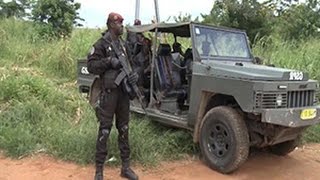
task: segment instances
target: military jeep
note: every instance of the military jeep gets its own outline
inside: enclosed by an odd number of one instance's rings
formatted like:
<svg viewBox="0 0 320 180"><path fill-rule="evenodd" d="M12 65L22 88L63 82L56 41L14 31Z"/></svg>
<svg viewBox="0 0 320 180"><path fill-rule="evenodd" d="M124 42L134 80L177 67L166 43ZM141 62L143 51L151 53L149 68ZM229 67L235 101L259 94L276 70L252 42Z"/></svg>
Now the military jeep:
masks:
<svg viewBox="0 0 320 180"><path fill-rule="evenodd" d="M295 149L304 130L308 127L316 124L320 121L316 95L319 87L317 81L309 79L308 73L295 70L273 67L259 63L253 55L248 44L248 40L245 32L240 30L201 24L193 22L185 23L164 23L127 27L128 33L148 33L153 34L152 54L150 60L150 71L142 82L149 82L149 86L141 86L141 91L145 96L145 110L137 100L131 101L130 111L149 116L153 120L172 126L189 130L193 135L193 141L199 144L202 158L209 167L222 173L231 173L247 160L250 147L265 148L278 155L286 155ZM181 56L180 60L176 61L170 44L161 42L160 34L172 34L176 42L179 37L189 39L190 45ZM78 67L78 83L80 92L94 95L94 90L91 89L94 76L88 73L85 60L79 60Z"/></svg>

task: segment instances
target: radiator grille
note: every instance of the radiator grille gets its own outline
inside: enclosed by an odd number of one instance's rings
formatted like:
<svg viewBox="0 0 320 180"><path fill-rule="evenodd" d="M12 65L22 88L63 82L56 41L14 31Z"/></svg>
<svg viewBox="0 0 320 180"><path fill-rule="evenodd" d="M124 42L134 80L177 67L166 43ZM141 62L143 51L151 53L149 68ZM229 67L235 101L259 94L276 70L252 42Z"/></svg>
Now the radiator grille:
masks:
<svg viewBox="0 0 320 180"><path fill-rule="evenodd" d="M255 96L255 107L258 109L267 109L286 108L290 108L301 107L312 106L314 105L314 101L315 91L313 90L310 90L306 91L299 91L279 92L257 92Z"/></svg>
<svg viewBox="0 0 320 180"><path fill-rule="evenodd" d="M314 91L310 90L308 91L292 91L288 92L288 106L289 108L298 107L312 106L314 102Z"/></svg>
<svg viewBox="0 0 320 180"><path fill-rule="evenodd" d="M283 108L287 107L287 93L285 92L265 92L261 93L257 93L256 96L256 101L255 99L256 104L256 108L263 108L270 109L279 108ZM281 102L278 101L282 100L281 101Z"/></svg>

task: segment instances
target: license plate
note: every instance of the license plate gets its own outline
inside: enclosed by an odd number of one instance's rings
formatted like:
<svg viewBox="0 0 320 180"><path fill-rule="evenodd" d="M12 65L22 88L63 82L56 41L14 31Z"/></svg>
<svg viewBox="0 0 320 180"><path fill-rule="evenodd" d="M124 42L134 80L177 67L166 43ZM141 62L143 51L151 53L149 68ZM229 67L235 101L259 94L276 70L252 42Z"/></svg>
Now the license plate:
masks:
<svg viewBox="0 0 320 180"><path fill-rule="evenodd" d="M317 114L317 110L315 109L305 109L301 112L300 116L302 120L307 120L315 118Z"/></svg>

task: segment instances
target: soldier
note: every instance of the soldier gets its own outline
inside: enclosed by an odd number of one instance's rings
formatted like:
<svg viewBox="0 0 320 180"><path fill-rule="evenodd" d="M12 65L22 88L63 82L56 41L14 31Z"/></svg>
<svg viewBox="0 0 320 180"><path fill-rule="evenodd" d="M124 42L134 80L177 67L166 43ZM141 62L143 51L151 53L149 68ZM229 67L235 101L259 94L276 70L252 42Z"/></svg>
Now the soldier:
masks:
<svg viewBox="0 0 320 180"><path fill-rule="evenodd" d="M139 179L138 177L130 167L129 157L130 155L130 149L128 140L129 124L129 97L127 92L122 88L123 82L119 85L115 85L115 80L121 70L121 64L117 56L117 53L115 49L126 55L126 53L121 36L123 33L123 23L122 25L123 18L120 14L114 13L110 13L107 20L107 25L108 29L98 41L94 44L90 53L88 56L88 71L93 74L99 75L102 89L100 97L95 108L97 117L100 123L96 145L96 152L95 156L96 160L96 167L95 180L103 180L103 169L107 153L107 141L110 134L113 123L114 113L116 116L116 127L119 133L118 138L118 142L122 163L121 176L133 180ZM137 73L132 73L128 78L128 82L131 84L135 84L138 79Z"/></svg>
<svg viewBox="0 0 320 180"><path fill-rule="evenodd" d="M178 62L179 60L180 62L183 57L184 57L184 53L182 51L181 44L179 42L175 42L175 44L174 42L172 46L173 48L172 56L173 55L175 56L172 58L176 59L179 58ZM179 57L176 57L177 56Z"/></svg>
<svg viewBox="0 0 320 180"><path fill-rule="evenodd" d="M142 46L142 42L144 39L144 35L141 33L136 33L128 31L127 30L127 35L126 44L128 52L129 58L130 59L134 58L141 50ZM134 26L136 26L141 25L141 21L139 19L135 19L134 22Z"/></svg>

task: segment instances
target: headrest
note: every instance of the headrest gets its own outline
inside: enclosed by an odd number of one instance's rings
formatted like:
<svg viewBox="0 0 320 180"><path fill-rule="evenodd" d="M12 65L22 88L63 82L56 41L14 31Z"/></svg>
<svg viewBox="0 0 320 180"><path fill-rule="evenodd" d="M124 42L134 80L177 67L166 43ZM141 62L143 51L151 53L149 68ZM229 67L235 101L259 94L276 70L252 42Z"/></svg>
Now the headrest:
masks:
<svg viewBox="0 0 320 180"><path fill-rule="evenodd" d="M158 50L158 55L165 56L170 54L171 50L171 48L169 44L160 44Z"/></svg>

